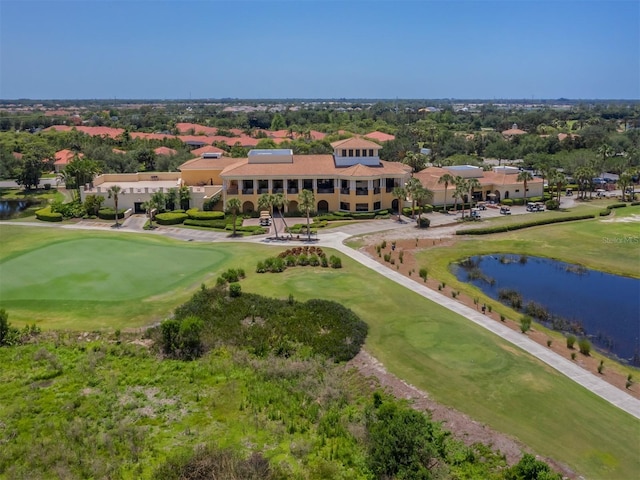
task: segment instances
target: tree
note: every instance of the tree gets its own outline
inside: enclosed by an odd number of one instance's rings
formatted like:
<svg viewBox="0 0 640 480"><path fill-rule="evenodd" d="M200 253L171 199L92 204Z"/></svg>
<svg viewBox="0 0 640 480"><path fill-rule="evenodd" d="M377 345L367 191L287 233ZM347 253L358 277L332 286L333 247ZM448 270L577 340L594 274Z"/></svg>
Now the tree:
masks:
<svg viewBox="0 0 640 480"><path fill-rule="evenodd" d="M258 206L261 210L266 209L270 211L273 223L276 239L278 238L277 223L274 214L276 208L281 208L284 204L284 198L283 194L280 193L276 194L265 194L261 195L258 199Z"/></svg>
<svg viewBox="0 0 640 480"><path fill-rule="evenodd" d="M97 215L101 205L105 200L103 196L93 195L87 195L85 199L84 206L85 211L89 215Z"/></svg>
<svg viewBox="0 0 640 480"><path fill-rule="evenodd" d="M463 200L468 191L467 185L465 179L459 176L456 176L454 186L455 184L455 189L453 195L455 202L454 207L454 211L457 211L457 206L458 200ZM464 218L465 209L464 208L464 204L463 202L462 214L462 218Z"/></svg>
<svg viewBox="0 0 640 480"><path fill-rule="evenodd" d="M82 185L92 182L94 176L100 173L100 168L97 162L81 157L76 154L70 162L66 166L59 175L59 179L64 182L68 189L71 185L78 190L78 196Z"/></svg>
<svg viewBox="0 0 640 480"><path fill-rule="evenodd" d="M627 170L619 176L618 183L618 187L622 192L622 200L625 201L626 197L626 191L628 187L632 184L632 179L633 175L631 170Z"/></svg>
<svg viewBox="0 0 640 480"><path fill-rule="evenodd" d="M28 157L23 159L24 163L21 169L20 169L16 178L16 182L27 190L31 190L33 188L37 188L41 175L41 169L42 165L41 160L33 156L29 155Z"/></svg>
<svg viewBox="0 0 640 480"><path fill-rule="evenodd" d="M178 191L178 195L181 209L185 210L189 210L191 196L191 192L188 186L182 184Z"/></svg>
<svg viewBox="0 0 640 480"><path fill-rule="evenodd" d="M393 190L393 195L398 201L398 222L402 221L401 220L401 216L402 204L406 196L407 193L404 187L396 186Z"/></svg>
<svg viewBox="0 0 640 480"><path fill-rule="evenodd" d="M227 209L233 216L233 228L232 237L236 237L236 221L238 212L242 209L240 199L234 197L228 200L227 205Z"/></svg>
<svg viewBox="0 0 640 480"><path fill-rule="evenodd" d="M548 181L549 185L553 185L556 190L557 201L560 202L561 191L562 187L565 183L565 178L564 174L556 170L552 170L549 175Z"/></svg>
<svg viewBox="0 0 640 480"><path fill-rule="evenodd" d="M406 194L411 197L412 204L411 211L411 218L414 219L415 217L415 208L416 200L414 195L418 190L422 188L422 185L418 179L413 177L408 180L405 186Z"/></svg>
<svg viewBox="0 0 640 480"><path fill-rule="evenodd" d="M587 187L591 190L591 185L595 174L593 169L587 166L583 166L576 169L574 176L579 188L579 197L584 199L586 196Z"/></svg>
<svg viewBox="0 0 640 480"><path fill-rule="evenodd" d="M310 231L310 212L314 209L315 205L315 198L313 192L310 190L303 189L299 196L299 208L306 214L307 222L307 231L308 241L311 242Z"/></svg>
<svg viewBox="0 0 640 480"><path fill-rule="evenodd" d="M280 113L276 113L273 118L269 129L273 131L282 130L286 128L286 123L284 119Z"/></svg>
<svg viewBox="0 0 640 480"><path fill-rule="evenodd" d="M426 165L426 156L420 153L407 152L405 156L402 161L402 163L411 167L412 169L412 173L415 173L424 169Z"/></svg>
<svg viewBox="0 0 640 480"><path fill-rule="evenodd" d="M415 191L412 195L412 198L416 201L419 208L418 213L418 227L421 228L421 219L422 207L425 201L430 201L433 197L433 191L424 187L420 184L420 188Z"/></svg>
<svg viewBox="0 0 640 480"><path fill-rule="evenodd" d="M175 188L169 188L165 196L165 208L168 210L174 210L178 199L178 190Z"/></svg>
<svg viewBox="0 0 640 480"><path fill-rule="evenodd" d="M608 158L615 155L615 149L608 144L604 143L597 149L597 153L601 156L601 158L597 165L594 165L595 169L595 172L598 177L602 174L602 170L604 167Z"/></svg>
<svg viewBox="0 0 640 480"><path fill-rule="evenodd" d="M118 199L119 195L122 191L122 188L118 185L113 185L107 190L108 194L108 198L112 198L114 199L115 209L115 219L116 223L115 225L117 229L119 227L118 218Z"/></svg>
<svg viewBox="0 0 640 480"><path fill-rule="evenodd" d="M447 190L449 185L454 185L455 181L455 177L452 175L448 173L446 173L441 176L438 181L438 184L444 184L444 188L445 192L444 199L445 203L444 204L444 209L445 213L448 213L447 208Z"/></svg>
<svg viewBox="0 0 640 480"><path fill-rule="evenodd" d="M481 189L482 187L478 179L476 178L471 178L466 181L466 185L468 190L468 196L470 208L470 216L471 214L471 210L473 206L473 191Z"/></svg>
<svg viewBox="0 0 640 480"><path fill-rule="evenodd" d="M533 180L533 176L532 175L529 171L525 170L523 170L518 174L517 181L522 182L523 182L524 194L524 202L526 205L527 201L527 183L532 180Z"/></svg>

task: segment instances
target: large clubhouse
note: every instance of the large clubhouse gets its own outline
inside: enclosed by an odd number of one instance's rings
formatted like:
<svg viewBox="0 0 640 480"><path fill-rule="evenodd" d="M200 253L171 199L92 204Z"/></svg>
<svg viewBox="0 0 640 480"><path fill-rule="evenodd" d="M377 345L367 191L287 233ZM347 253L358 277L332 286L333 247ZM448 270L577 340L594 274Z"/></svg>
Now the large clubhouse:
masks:
<svg viewBox="0 0 640 480"><path fill-rule="evenodd" d="M229 158L213 147L199 149L197 157L182 164L177 172L122 174L105 174L98 177L82 191L83 201L87 194L108 197L108 189L114 185L120 185L119 207L139 212L144 211L142 206L156 191L165 192L172 188L186 186L190 189L191 207L201 208L207 199L220 195L221 201L216 208L224 209L231 198L239 199L244 213L257 211L259 195L282 193L285 198L284 211L294 212L298 210L299 195L302 189L314 192L317 212L339 211L367 212L385 209L397 209L397 200L392 193L395 187L404 185L412 175L410 167L398 162L387 162L379 159L380 144L359 137L332 142L333 155L296 155L289 149L251 149L246 158ZM444 168L430 167L413 175L425 186L434 192L433 205L453 204L453 189L438 182L445 173L466 178L477 178L481 186L472 196L477 200L495 200L524 197L523 184L517 180L518 169L511 167L494 167L493 171L485 172L482 168L470 166L452 166ZM543 195L543 181L537 178L527 183L527 197Z"/></svg>

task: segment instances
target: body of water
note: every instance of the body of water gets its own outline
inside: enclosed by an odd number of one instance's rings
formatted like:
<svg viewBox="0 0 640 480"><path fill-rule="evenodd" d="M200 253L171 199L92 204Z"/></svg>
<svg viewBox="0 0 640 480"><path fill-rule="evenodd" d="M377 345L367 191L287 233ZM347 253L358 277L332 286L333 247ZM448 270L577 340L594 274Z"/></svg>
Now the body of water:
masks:
<svg viewBox="0 0 640 480"><path fill-rule="evenodd" d="M498 254L472 257L473 275L471 271L455 265L454 272L459 280L472 283L494 299L499 300L499 291L505 289L516 290L522 297L523 310L529 301L544 306L548 313L582 326L586 335L598 349L611 353L625 361L638 365L640 361L640 280L605 273L545 258ZM639 259L628 259L637 263Z"/></svg>
<svg viewBox="0 0 640 480"><path fill-rule="evenodd" d="M5 220L13 217L13 216L27 208L31 203L27 200L0 200L0 220Z"/></svg>

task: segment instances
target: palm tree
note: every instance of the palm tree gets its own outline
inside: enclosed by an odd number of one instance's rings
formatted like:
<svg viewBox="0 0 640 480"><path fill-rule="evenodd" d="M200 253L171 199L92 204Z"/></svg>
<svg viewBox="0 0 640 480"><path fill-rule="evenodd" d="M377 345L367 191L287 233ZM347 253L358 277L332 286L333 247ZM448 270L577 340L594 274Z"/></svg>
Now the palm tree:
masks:
<svg viewBox="0 0 640 480"><path fill-rule="evenodd" d="M310 213L313 209L315 205L315 198L313 192L310 190L303 189L299 196L299 208L306 214L307 222L307 234L309 243L311 241L310 234Z"/></svg>
<svg viewBox="0 0 640 480"><path fill-rule="evenodd" d="M178 194L180 202L180 208L185 210L189 209L189 205L191 196L191 193L189 187L185 185L181 185L178 191Z"/></svg>
<svg viewBox="0 0 640 480"><path fill-rule="evenodd" d="M273 224L276 236L278 238L277 228L275 220L273 217L273 212L272 208L273 204L273 195L266 193L261 195L258 199L258 207L261 211L264 210L268 210L270 213L273 220Z"/></svg>
<svg viewBox="0 0 640 480"><path fill-rule="evenodd" d="M421 215L423 203L426 201L431 201L433 198L433 191L424 187L420 184L420 188L413 192L412 197L417 203L419 208L418 213L418 226L420 229L421 221Z"/></svg>
<svg viewBox="0 0 640 480"><path fill-rule="evenodd" d="M406 196L407 193L404 187L396 186L393 190L393 195L398 201L398 222L401 222L401 213L402 203Z"/></svg>
<svg viewBox="0 0 640 480"><path fill-rule="evenodd" d="M65 185L68 185L74 182L79 197L81 186L92 181L94 176L100 173L100 167L95 161L83 158L75 154L73 158L59 174L58 181L64 181Z"/></svg>
<svg viewBox="0 0 640 480"><path fill-rule="evenodd" d="M166 205L169 210L174 210L178 196L178 193L176 188L169 188L165 196Z"/></svg>
<svg viewBox="0 0 640 480"><path fill-rule="evenodd" d="M518 174L517 181L519 181L523 182L524 192L524 202L526 206L527 200L527 183L532 180L533 180L533 176L532 175L529 171L525 170L523 170Z"/></svg>
<svg viewBox="0 0 640 480"><path fill-rule="evenodd" d="M466 183L464 179L460 176L456 176L454 186L455 184L455 189L453 195L455 200L454 207L454 212L457 212L457 204L459 199L461 200L467 192ZM462 218L464 218L464 207L462 210Z"/></svg>
<svg viewBox="0 0 640 480"><path fill-rule="evenodd" d="M153 200L148 200L142 204L142 207L145 211L149 219L149 228L153 229L153 216L152 212L154 208L154 204Z"/></svg>
<svg viewBox="0 0 640 480"><path fill-rule="evenodd" d="M119 227L118 218L118 197L121 192L122 192L122 188L118 185L113 185L107 190L108 196L108 198L112 198L114 199L115 209L115 219L116 223L115 225L117 229Z"/></svg>
<svg viewBox="0 0 640 480"><path fill-rule="evenodd" d="M615 149L608 144L604 143L598 148L597 153L602 156L602 158L598 165L595 165L596 174L599 178L601 174L607 159L615 154Z"/></svg>
<svg viewBox="0 0 640 480"><path fill-rule="evenodd" d="M455 181L455 177L452 175L448 173L446 173L441 176L438 181L438 184L444 184L444 191L445 189L444 199L445 203L444 204L444 209L445 213L448 213L447 208L447 190L449 185L454 185Z"/></svg>
<svg viewBox="0 0 640 480"><path fill-rule="evenodd" d="M482 187L478 179L476 178L471 178L466 181L466 185L468 190L468 196L470 207L470 216L471 214L471 210L473 206L473 191L481 189Z"/></svg>
<svg viewBox="0 0 640 480"><path fill-rule="evenodd" d="M241 204L239 198L230 198L227 203L227 211L233 215L233 226L232 237L236 237L236 223L237 215L241 208Z"/></svg>
<svg viewBox="0 0 640 480"><path fill-rule="evenodd" d="M411 196L412 204L412 209L411 218L414 219L415 217L415 205L416 201L414 195L415 191L416 192L423 187L419 180L414 177L411 177L404 187L408 196Z"/></svg>
<svg viewBox="0 0 640 480"><path fill-rule="evenodd" d="M556 170L552 170L549 174L549 185L554 185L556 190L556 194L558 203L560 202L561 189L564 184L565 180L565 175L560 172Z"/></svg>

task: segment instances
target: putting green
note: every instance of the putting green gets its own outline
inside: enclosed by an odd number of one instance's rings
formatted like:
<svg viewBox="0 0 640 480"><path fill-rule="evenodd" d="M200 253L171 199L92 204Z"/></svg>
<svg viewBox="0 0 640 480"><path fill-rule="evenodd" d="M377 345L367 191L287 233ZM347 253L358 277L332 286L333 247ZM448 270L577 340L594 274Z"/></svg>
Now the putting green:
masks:
<svg viewBox="0 0 640 480"><path fill-rule="evenodd" d="M172 290L198 276L217 268L227 256L222 250L203 249L151 244L131 239L105 238L87 238L60 242L41 247L0 263L4 278L0 283L2 301L21 300L79 301L83 300L111 302L144 298Z"/></svg>

